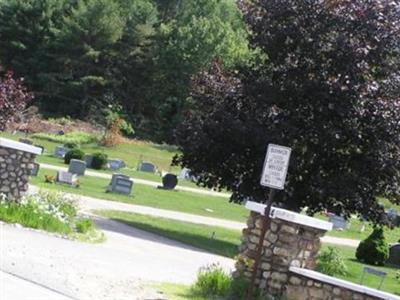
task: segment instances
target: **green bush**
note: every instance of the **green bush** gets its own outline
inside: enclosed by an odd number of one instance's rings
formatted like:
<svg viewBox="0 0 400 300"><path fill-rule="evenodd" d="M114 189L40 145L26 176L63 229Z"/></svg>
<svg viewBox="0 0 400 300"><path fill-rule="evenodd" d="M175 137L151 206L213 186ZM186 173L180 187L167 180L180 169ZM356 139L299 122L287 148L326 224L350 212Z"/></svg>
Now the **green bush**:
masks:
<svg viewBox="0 0 400 300"><path fill-rule="evenodd" d="M322 273L332 276L339 275L346 275L348 270L343 258L337 248L332 247L328 247L328 249L323 251L322 252L319 256L318 258L317 265L317 270L321 272Z"/></svg>
<svg viewBox="0 0 400 300"><path fill-rule="evenodd" d="M384 232L382 227L376 227L373 231L370 236L369 236L364 240L360 243L356 251L356 258L360 261L368 264L375 265L383 265L388 258L389 254L389 248L384 236Z"/></svg>
<svg viewBox="0 0 400 300"><path fill-rule="evenodd" d="M216 297L227 296L230 291L232 279L219 265L214 264L203 268L198 273L196 281L192 287L193 293L197 295L211 299Z"/></svg>
<svg viewBox="0 0 400 300"><path fill-rule="evenodd" d="M37 133L32 135L33 138L41 139L64 144L64 145L68 143L73 143L77 145L89 144L90 143L95 143L99 141L99 139L96 135L84 132L71 132L63 135L52 134L42 133Z"/></svg>
<svg viewBox="0 0 400 300"><path fill-rule="evenodd" d="M66 142L65 144L64 142L64 147L71 149L75 149L80 147L80 145L74 142Z"/></svg>
<svg viewBox="0 0 400 300"><path fill-rule="evenodd" d="M88 219L78 219L75 224L77 232L85 234L90 231L95 229L95 226L92 220Z"/></svg>
<svg viewBox="0 0 400 300"><path fill-rule="evenodd" d="M65 164L69 164L72 158L73 159L77 159L81 160L85 154L82 150L78 149L72 149L65 154L64 158L64 162Z"/></svg>
<svg viewBox="0 0 400 300"><path fill-rule="evenodd" d="M91 167L98 170L103 169L107 163L108 156L106 154L102 153L98 152L100 153L95 153L93 154L93 158Z"/></svg>

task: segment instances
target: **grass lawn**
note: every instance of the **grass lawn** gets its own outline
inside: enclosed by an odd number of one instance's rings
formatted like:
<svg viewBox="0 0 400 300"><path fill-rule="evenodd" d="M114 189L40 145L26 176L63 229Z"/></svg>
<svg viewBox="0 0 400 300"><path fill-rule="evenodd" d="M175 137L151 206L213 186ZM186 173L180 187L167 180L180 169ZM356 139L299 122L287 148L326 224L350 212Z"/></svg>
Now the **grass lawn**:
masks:
<svg viewBox="0 0 400 300"><path fill-rule="evenodd" d="M210 300L203 297L201 297L194 295L190 287L190 286L178 284L164 283L153 287L160 291L166 295L167 295L169 300Z"/></svg>
<svg viewBox="0 0 400 300"><path fill-rule="evenodd" d="M114 220L119 221L140 229L147 231L197 247L208 251L212 253L233 257L237 254L237 248L240 243L241 232L234 230L227 230L222 228L199 225L161 218L144 216L135 214L115 211L96 211L96 213ZM355 258L355 248L331 245L338 248L348 268L348 275L338 277L356 283L360 283L362 271L364 264L358 262ZM381 267L373 266L373 268L387 272L387 276L382 286L382 290L393 293L400 293L400 283L395 278L395 273L400 270L392 267ZM168 294L174 299L191 299L190 289L186 286L168 284L161 287L161 290ZM378 288L378 279L376 276L366 275L364 279L364 285L374 288ZM216 232L215 239L210 239L212 231ZM327 248L330 245L324 244L322 250Z"/></svg>
<svg viewBox="0 0 400 300"><path fill-rule="evenodd" d="M358 240L362 240L368 237L372 232L373 228L371 224L365 223L365 230L360 233L361 223L357 218L350 218L350 228L342 231L334 229L334 230L327 232L326 236L332 236L336 237L354 239ZM385 235L387 242L392 243L398 242L400 239L400 229L399 227L392 229L385 227ZM320 215L318 218L328 220L328 218Z"/></svg>
<svg viewBox="0 0 400 300"><path fill-rule="evenodd" d="M238 204L229 203L229 200L224 198L181 191L169 191L155 188L150 186L134 184L133 191L130 196L105 192L110 180L88 176L79 178L81 184L81 188L76 188L65 185L44 183L44 174L56 176L55 171L41 169L37 177L30 177L30 183L42 188L66 192L69 193L94 197L96 198L147 206L205 216L236 221L245 222L248 216L248 210ZM212 212L205 210L210 208Z"/></svg>
<svg viewBox="0 0 400 300"><path fill-rule="evenodd" d="M240 241L240 231L227 229L219 227L184 222L168 219L118 211L94 211L94 213L108 218L114 220L122 222L131 226L169 238L216 254L232 258L237 254L237 248Z"/></svg>
<svg viewBox="0 0 400 300"><path fill-rule="evenodd" d="M337 276L337 277L359 284L361 279L363 267L368 265L363 264L359 262L355 259L355 249L350 247L331 245L339 249L340 253L345 260L345 262L348 268L348 274L345 276ZM395 275L397 271L400 271L400 268L386 267L368 266L377 269L378 269L387 273L387 275L383 283L381 290L399 295L400 295L400 282L395 279ZM364 278L363 285L374 288L377 288L379 284L380 278L374 275L366 274ZM325 244L322 247L323 250L329 246Z"/></svg>

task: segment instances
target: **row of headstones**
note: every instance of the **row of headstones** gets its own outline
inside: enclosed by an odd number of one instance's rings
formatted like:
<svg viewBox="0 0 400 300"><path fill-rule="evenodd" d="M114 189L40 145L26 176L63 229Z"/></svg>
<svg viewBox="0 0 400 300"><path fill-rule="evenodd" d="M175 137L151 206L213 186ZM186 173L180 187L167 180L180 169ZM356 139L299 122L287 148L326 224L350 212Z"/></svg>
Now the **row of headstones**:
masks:
<svg viewBox="0 0 400 300"><path fill-rule="evenodd" d="M109 159L106 166L107 168L115 171L120 169L126 167L126 165L124 161L120 159ZM157 167L153 164L150 162L141 162L138 168L139 171L145 172L156 173L157 171ZM61 158L65 157L66 153L71 150L70 149L64 146L56 146L54 153L54 156ZM91 168L93 160L93 155L85 155L83 159L86 164L86 167Z"/></svg>
<svg viewBox="0 0 400 300"><path fill-rule="evenodd" d="M122 174L113 174L111 180L111 181L106 190L106 192L112 192L126 194L128 195L131 194L133 186L133 180L129 176ZM78 182L78 174L69 171L58 171L56 179L57 182L67 184L72 186L76 186ZM169 190L173 190L176 186L178 182L177 176L173 174L167 173L162 177L162 181L163 185L157 187L159 188Z"/></svg>

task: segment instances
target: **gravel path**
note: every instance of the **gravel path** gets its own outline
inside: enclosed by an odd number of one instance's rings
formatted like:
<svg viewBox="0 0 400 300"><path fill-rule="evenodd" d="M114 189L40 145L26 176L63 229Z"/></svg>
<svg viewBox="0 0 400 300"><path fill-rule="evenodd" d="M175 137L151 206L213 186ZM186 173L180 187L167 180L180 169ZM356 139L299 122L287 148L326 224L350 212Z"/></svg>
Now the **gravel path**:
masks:
<svg viewBox="0 0 400 300"><path fill-rule="evenodd" d="M217 192L209 190L189 187L182 186L178 185L175 189L183 191L189 192L206 195L216 196L220 197L229 198L231 195L228 193ZM162 183L153 181L147 180L131 177L135 184L148 185L148 186L157 187ZM97 178L111 179L112 175L98 172L89 170L86 170L85 173L86 176L99 177ZM51 165L49 164L41 163L39 167L46 169L57 170L55 171L62 170L67 171L69 168Z"/></svg>
<svg viewBox="0 0 400 300"><path fill-rule="evenodd" d="M107 241L101 244L90 244L71 241L28 229L20 228L0 223L0 270L13 274L57 291L72 298L86 300L126 300L148 300L163 299L163 297L147 286L149 282L168 282L189 284L193 282L199 268L212 263L219 263L227 270L231 270L234 264L233 260L204 252L177 242L148 233L114 221L98 218L96 222L106 235Z"/></svg>

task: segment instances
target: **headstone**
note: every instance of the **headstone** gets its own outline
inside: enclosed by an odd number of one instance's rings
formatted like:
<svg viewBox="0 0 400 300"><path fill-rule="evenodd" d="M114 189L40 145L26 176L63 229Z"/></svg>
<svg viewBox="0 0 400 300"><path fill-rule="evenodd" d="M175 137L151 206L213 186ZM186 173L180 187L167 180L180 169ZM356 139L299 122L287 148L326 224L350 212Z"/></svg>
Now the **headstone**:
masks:
<svg viewBox="0 0 400 300"><path fill-rule="evenodd" d="M156 167L155 165L149 162L142 162L139 167L139 171L146 172L155 173L157 168Z"/></svg>
<svg viewBox="0 0 400 300"><path fill-rule="evenodd" d="M19 142L24 143L29 145L33 145L33 141L29 139L24 138L20 138L19 141Z"/></svg>
<svg viewBox="0 0 400 300"><path fill-rule="evenodd" d="M177 176L175 174L167 173L162 177L162 181L163 185L162 188L169 190L173 190L176 186L178 182Z"/></svg>
<svg viewBox="0 0 400 300"><path fill-rule="evenodd" d="M128 176L121 174L113 174L110 184L107 189L107 192L113 192L125 194L129 195L131 192L133 184L133 182Z"/></svg>
<svg viewBox="0 0 400 300"><path fill-rule="evenodd" d="M85 161L75 159L71 159L69 166L68 172L79 176L83 176L85 172L86 168L86 165Z"/></svg>
<svg viewBox="0 0 400 300"><path fill-rule="evenodd" d="M58 171L56 181L60 183L64 183L69 185L73 185L73 186L77 184L77 179L78 181L77 175L66 171Z"/></svg>
<svg viewBox="0 0 400 300"><path fill-rule="evenodd" d="M123 160L117 159L110 159L109 161L108 159L107 167L112 170L118 170L125 167L126 166Z"/></svg>
<svg viewBox="0 0 400 300"><path fill-rule="evenodd" d="M390 208L386 213L387 216L390 223L394 226L399 226L400 224L400 217L397 211L393 208Z"/></svg>
<svg viewBox="0 0 400 300"><path fill-rule="evenodd" d="M329 216L329 222L333 223L333 228L336 229L340 229L342 230L347 229L348 225L346 220L341 216L340 216L333 214Z"/></svg>
<svg viewBox="0 0 400 300"><path fill-rule="evenodd" d="M33 169L31 171L30 175L33 176L37 176L40 168L40 165L37 163L32 164L34 165Z"/></svg>
<svg viewBox="0 0 400 300"><path fill-rule="evenodd" d="M180 173L178 177L179 179L190 180L191 178L190 171L191 170L187 168L183 168Z"/></svg>
<svg viewBox="0 0 400 300"><path fill-rule="evenodd" d="M54 151L54 156L62 158L64 158L65 154L71 149L69 149L63 146L56 146L55 150Z"/></svg>
<svg viewBox="0 0 400 300"><path fill-rule="evenodd" d="M86 167L91 168L92 166L94 156L92 155L84 155L83 160L85 161L86 165Z"/></svg>
<svg viewBox="0 0 400 300"><path fill-rule="evenodd" d="M389 250L389 257L387 261L388 264L395 265L400 267L400 244L395 244L391 246Z"/></svg>

